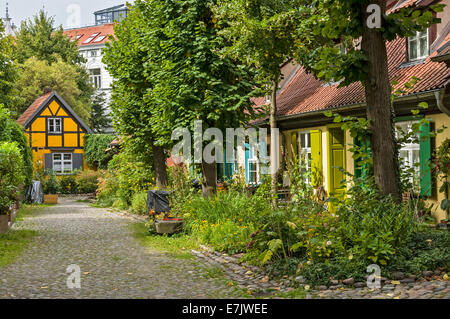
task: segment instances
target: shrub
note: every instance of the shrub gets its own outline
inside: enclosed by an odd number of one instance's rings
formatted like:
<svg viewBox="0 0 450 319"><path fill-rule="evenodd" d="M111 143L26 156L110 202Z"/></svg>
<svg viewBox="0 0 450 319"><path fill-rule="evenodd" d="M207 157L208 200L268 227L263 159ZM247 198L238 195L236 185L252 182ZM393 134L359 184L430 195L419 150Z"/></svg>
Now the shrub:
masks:
<svg viewBox="0 0 450 319"><path fill-rule="evenodd" d="M13 203L17 200L24 182L25 180L25 176L23 163L19 147L16 143L2 142L4 143L0 143L0 173L1 177L0 182L0 214L5 213Z"/></svg>
<svg viewBox="0 0 450 319"><path fill-rule="evenodd" d="M152 167L147 165L144 163L136 160L134 156L125 152L123 152L113 157L108 166L109 170L112 171L116 178L115 182L118 182L118 188L115 195L128 205L130 206L133 195L138 192L148 190L152 187L154 180Z"/></svg>
<svg viewBox="0 0 450 319"><path fill-rule="evenodd" d="M135 193L133 196L131 206L131 211L136 214L141 214L143 215L147 213L147 192L145 191L140 191L142 192Z"/></svg>
<svg viewBox="0 0 450 319"><path fill-rule="evenodd" d="M60 176L58 177L59 183L59 189L62 194L77 194L78 192L78 187L77 183L75 179L75 175L71 174L72 175L66 175Z"/></svg>
<svg viewBox="0 0 450 319"><path fill-rule="evenodd" d="M115 138L115 136L103 134L91 134L85 136L85 145L84 143L85 155L87 164L95 168L106 169L110 160L111 160L114 154L110 152L105 152L109 145Z"/></svg>
<svg viewBox="0 0 450 319"><path fill-rule="evenodd" d="M55 173L54 172L50 170L45 172L44 179L42 183L43 189L44 194L56 194L60 192L60 185L57 178Z"/></svg>
<svg viewBox="0 0 450 319"><path fill-rule="evenodd" d="M75 180L77 184L77 189L78 193L83 194L94 193L97 191L98 183L99 178L105 173L101 171L86 170L82 171L79 171L76 176Z"/></svg>
<svg viewBox="0 0 450 319"><path fill-rule="evenodd" d="M20 125L10 118L9 111L0 104L0 142L16 142L18 147L23 165L23 170L25 178L24 183L26 187L31 184L32 175L33 173L32 152L29 146L29 143L24 133L23 129Z"/></svg>
<svg viewBox="0 0 450 319"><path fill-rule="evenodd" d="M212 246L217 250L232 253L245 252L247 243L251 240L250 235L256 231L260 222L260 218L270 210L267 199L262 200L257 197L252 197L245 193L233 191L219 192L213 197L207 198L191 189L186 198L179 198L174 204L173 197L171 203L173 212L185 218L185 231L190 234L201 242Z"/></svg>

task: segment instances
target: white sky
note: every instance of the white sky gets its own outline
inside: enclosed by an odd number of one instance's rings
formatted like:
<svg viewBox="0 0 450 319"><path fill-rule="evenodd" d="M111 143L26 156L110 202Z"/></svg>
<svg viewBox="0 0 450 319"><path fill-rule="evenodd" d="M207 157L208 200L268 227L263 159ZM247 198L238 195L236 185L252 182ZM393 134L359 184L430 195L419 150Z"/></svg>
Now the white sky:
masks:
<svg viewBox="0 0 450 319"><path fill-rule="evenodd" d="M40 9L44 8L50 16L53 16L57 25L62 24L64 28L86 26L95 24L95 19L93 12L114 6L126 3L127 0L0 0L0 17L4 18L6 14L6 2L9 2L9 14L14 24L20 27L20 22L30 18L37 13ZM73 8L79 8L79 15L74 15L67 11ZM129 0L127 2L134 2Z"/></svg>

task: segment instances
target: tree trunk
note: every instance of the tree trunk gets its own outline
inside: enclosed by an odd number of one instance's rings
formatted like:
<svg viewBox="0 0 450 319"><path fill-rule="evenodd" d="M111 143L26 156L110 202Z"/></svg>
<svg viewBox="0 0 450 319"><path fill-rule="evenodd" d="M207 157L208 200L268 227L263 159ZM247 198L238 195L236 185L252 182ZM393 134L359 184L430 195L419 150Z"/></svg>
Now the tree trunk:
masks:
<svg viewBox="0 0 450 319"><path fill-rule="evenodd" d="M154 145L152 146L153 154L154 167L156 183L157 188L161 189L165 189L168 185L168 177L166 167L166 157L164 153L164 148L160 146L156 146Z"/></svg>
<svg viewBox="0 0 450 319"><path fill-rule="evenodd" d="M278 145L275 134L271 133L277 128L276 114L277 108L277 93L279 80L277 79L272 82L271 102L270 109L270 114L269 121L270 119L271 136L271 150L270 159L272 167L277 167L279 163L273 164L279 158L276 156L276 152L279 152L279 148L275 149L275 146ZM273 197L272 203L272 207L276 209L278 202L278 170L271 170L271 189Z"/></svg>
<svg viewBox="0 0 450 319"><path fill-rule="evenodd" d="M367 105L367 117L369 121L372 134L371 137L371 148L373 156L373 161L375 182L379 189L382 195L392 195L396 200L400 200L398 160L398 152L396 146L396 140L394 130L394 113L391 98L391 88L389 78L387 52L382 30L368 28L367 21L369 15L367 12L367 3L362 6L363 18L363 28L361 48L368 59L368 76L365 82L365 93ZM375 0L370 3L380 5L382 15L386 10L386 0Z"/></svg>
<svg viewBox="0 0 450 319"><path fill-rule="evenodd" d="M203 196L206 198L215 194L216 193L217 177L217 172L216 163L209 164L204 161L202 163L202 171L203 175L202 182L202 188Z"/></svg>

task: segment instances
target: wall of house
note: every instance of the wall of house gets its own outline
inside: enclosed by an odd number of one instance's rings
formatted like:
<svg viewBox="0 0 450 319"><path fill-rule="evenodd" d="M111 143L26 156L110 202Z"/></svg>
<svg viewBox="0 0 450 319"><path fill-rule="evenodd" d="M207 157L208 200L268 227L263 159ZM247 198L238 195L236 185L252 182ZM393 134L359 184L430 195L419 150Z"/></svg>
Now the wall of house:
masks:
<svg viewBox="0 0 450 319"><path fill-rule="evenodd" d="M444 8L443 12L437 13L437 18L439 18L441 19L441 23L437 24L437 35L439 36L445 27L450 21L450 0L444 0L439 3L447 5Z"/></svg>
<svg viewBox="0 0 450 319"><path fill-rule="evenodd" d="M320 130L322 135L322 165L323 183L324 189L328 192L329 185L328 166L328 141L327 126L317 126L313 127L283 131L281 134L284 138L287 155L287 160L292 160L292 149L289 145L290 138L293 133L302 133L315 130ZM353 153L349 151L353 143L353 139L350 135L349 131L345 131L346 155L345 161L346 165L345 170L351 174L355 174L355 162L353 158ZM434 204L433 215L437 220L446 219L446 213L439 208L441 202L444 198L444 194L438 192L434 192L433 196L427 200L427 204ZM441 113L439 114L432 114L425 117L432 120L436 128L440 128L443 126L450 126L449 117L446 115ZM440 146L445 139L450 138L450 128L437 136L435 140L436 148ZM438 180L437 185L437 189L441 188L442 183ZM280 140L280 154L282 151L282 145ZM270 142L270 135L268 139Z"/></svg>
<svg viewBox="0 0 450 319"><path fill-rule="evenodd" d="M435 218L439 221L446 218L446 212L440 209L440 203L444 200L445 194L437 192L443 183L438 180L436 185L437 191L435 191L432 197L428 200L428 204L434 204L434 209L433 214ZM438 129L444 126L450 126L450 119L446 114L440 113L441 114L436 114L425 116L432 120L437 130ZM441 145L444 140L450 138L450 128L447 128L441 133L437 135L435 139L435 143L436 149Z"/></svg>
<svg viewBox="0 0 450 319"><path fill-rule="evenodd" d="M78 125L74 119L70 117L62 107L60 109L60 104L54 100L50 103L48 107L42 110L39 116L31 123L25 129L26 134L33 152L33 161L36 167L44 164L45 154L50 154L52 152L51 148L65 148L71 151L69 153L79 154L83 154L83 167L87 168L84 155L84 141L85 133L82 128ZM63 118L63 134L53 135L48 134L47 121L47 117Z"/></svg>

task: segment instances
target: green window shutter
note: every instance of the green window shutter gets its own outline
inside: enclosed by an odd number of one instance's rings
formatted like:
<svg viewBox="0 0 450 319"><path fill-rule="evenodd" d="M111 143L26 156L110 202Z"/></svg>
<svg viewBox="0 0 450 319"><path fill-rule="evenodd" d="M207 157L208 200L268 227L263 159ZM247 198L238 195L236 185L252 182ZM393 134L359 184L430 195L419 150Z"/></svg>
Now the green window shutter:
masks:
<svg viewBox="0 0 450 319"><path fill-rule="evenodd" d="M420 176L421 196L432 196L432 176L431 171L429 165L431 158L431 148L430 125L430 121L420 127Z"/></svg>
<svg viewBox="0 0 450 319"><path fill-rule="evenodd" d="M217 177L218 181L221 181L222 182L225 175L224 172L224 164L222 163L217 163L216 165L217 173Z"/></svg>
<svg viewBox="0 0 450 319"><path fill-rule="evenodd" d="M249 167L248 163L249 157L249 145L247 142L245 145L245 176L246 184L249 184L250 180L249 179L250 174L249 173Z"/></svg>
<svg viewBox="0 0 450 319"><path fill-rule="evenodd" d="M359 158L354 160L354 173L355 177L359 178L360 177L364 177L368 175L368 164L362 164L360 163L368 158ZM370 138L357 137L355 138L354 139L354 144L365 151L369 151L370 153Z"/></svg>
<svg viewBox="0 0 450 319"><path fill-rule="evenodd" d="M322 184L322 130L310 130L311 146L311 184L314 186L318 186Z"/></svg>

